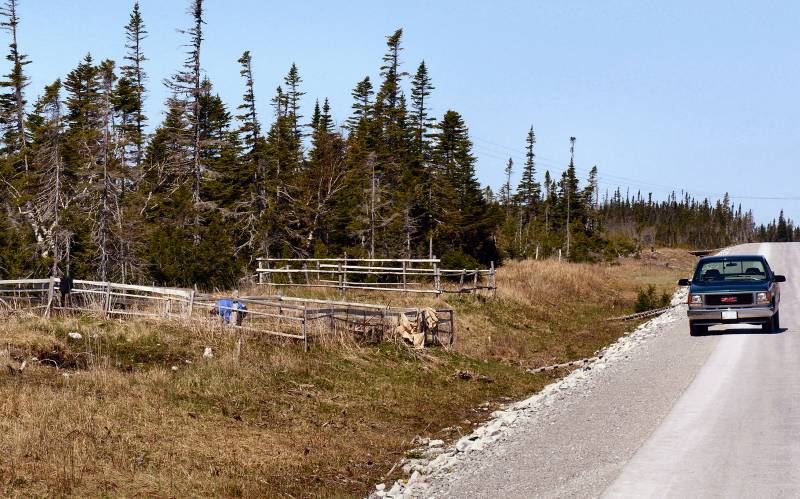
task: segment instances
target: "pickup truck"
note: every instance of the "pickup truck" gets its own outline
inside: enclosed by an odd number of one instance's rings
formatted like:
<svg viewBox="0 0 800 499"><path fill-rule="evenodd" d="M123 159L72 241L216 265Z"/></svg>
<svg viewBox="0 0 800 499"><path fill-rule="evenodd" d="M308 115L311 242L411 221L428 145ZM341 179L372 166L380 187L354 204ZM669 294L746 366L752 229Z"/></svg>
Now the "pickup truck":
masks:
<svg viewBox="0 0 800 499"><path fill-rule="evenodd" d="M744 324L761 325L763 332L778 332L780 328L780 317L779 310L781 298L780 283L787 281L785 276L774 274L767 261L762 255L738 255L736 256L715 256L702 258L698 263L692 280L682 279L677 283L682 286L689 286L688 303L688 313L691 336L699 336L707 333L709 326L724 324Z"/></svg>

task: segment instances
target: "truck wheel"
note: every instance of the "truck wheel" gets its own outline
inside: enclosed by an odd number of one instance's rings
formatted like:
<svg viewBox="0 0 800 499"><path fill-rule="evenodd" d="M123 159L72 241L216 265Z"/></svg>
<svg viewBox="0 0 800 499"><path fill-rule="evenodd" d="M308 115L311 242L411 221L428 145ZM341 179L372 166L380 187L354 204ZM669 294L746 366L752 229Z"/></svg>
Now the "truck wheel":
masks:
<svg viewBox="0 0 800 499"><path fill-rule="evenodd" d="M766 323L762 324L762 332L767 333L774 333L780 331L780 322L779 313L775 313Z"/></svg>
<svg viewBox="0 0 800 499"><path fill-rule="evenodd" d="M694 324L694 323L690 322L690 335L693 336L700 336L704 335L708 333L708 326Z"/></svg>

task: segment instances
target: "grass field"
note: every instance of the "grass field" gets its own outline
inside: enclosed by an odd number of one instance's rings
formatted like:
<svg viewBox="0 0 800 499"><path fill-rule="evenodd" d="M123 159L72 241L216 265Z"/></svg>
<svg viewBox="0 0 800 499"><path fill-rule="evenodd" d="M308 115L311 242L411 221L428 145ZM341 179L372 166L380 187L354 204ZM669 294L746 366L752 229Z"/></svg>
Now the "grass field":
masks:
<svg viewBox="0 0 800 499"><path fill-rule="evenodd" d="M263 338L247 338L238 356L233 337L219 326L173 323L121 322L82 318L14 318L0 325L2 363L10 365L0 375L0 490L3 496L210 496L340 497L363 496L413 447L415 436L456 439L501 404L532 394L561 373L530 375L521 369L585 357L617 338L633 325L603 321L609 317L631 312L637 289L650 284L672 291L675 279L687 275L693 259L676 250L663 250L652 258L624 259L617 265L581 265L547 261L510 263L499 270L497 296L493 299L457 295L437 302L455 308L458 328L454 349L416 352L399 343L360 346L346 339L315 346L307 354L296 344ZM410 297L367 295L370 302L412 303ZM470 381L454 376L460 369L476 374ZM212 347L214 358L203 358L204 347ZM21 374L14 371L24 359L28 366ZM70 339L69 332L80 332L82 339Z"/></svg>

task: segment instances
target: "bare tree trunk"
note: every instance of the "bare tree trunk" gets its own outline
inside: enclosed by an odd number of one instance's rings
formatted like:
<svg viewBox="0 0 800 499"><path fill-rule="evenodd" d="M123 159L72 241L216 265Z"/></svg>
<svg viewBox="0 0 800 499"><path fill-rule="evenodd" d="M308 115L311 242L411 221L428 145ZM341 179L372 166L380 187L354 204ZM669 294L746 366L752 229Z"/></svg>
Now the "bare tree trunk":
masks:
<svg viewBox="0 0 800 499"><path fill-rule="evenodd" d="M193 81L192 107L193 113L193 129L194 133L193 152L193 159L194 181L192 195L194 210L194 243L199 245L200 239L199 227L200 223L200 217L199 212L201 200L200 192L202 175L200 158L201 148L201 133L199 120L200 112L201 79L201 54L203 17L202 16L202 0L194 0L193 15L195 19L195 24L193 36L193 57L192 61Z"/></svg>
<svg viewBox="0 0 800 499"><path fill-rule="evenodd" d="M375 259L375 242L376 220L376 194L377 184L375 166L375 162L374 158L370 157L370 172L371 177L370 198L370 244L369 259Z"/></svg>

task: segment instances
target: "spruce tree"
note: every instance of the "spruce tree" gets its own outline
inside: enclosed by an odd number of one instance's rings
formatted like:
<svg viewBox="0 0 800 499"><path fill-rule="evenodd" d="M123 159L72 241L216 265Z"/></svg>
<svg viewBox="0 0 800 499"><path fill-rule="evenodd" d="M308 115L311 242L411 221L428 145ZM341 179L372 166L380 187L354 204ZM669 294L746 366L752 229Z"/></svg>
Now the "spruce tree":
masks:
<svg viewBox="0 0 800 499"><path fill-rule="evenodd" d="M500 191L500 202L505 206L508 211L511 205L511 179L513 172L513 159L509 158L507 162L506 166L504 170L505 177L505 181Z"/></svg>
<svg viewBox="0 0 800 499"><path fill-rule="evenodd" d="M241 160L249 174L249 207L245 204L240 205L239 213L244 221L242 224L243 230L248 236L246 245L251 247L261 245L263 239L260 234L262 230L262 221L267 205L267 175L266 166L267 162L264 139L261 133L261 126L257 113L252 66L252 58L249 51L245 51L238 61L241 66L240 75L244 78L245 90L241 103L238 107L240 114L236 116L241 124L237 134L243 142L244 154Z"/></svg>
<svg viewBox="0 0 800 499"><path fill-rule="evenodd" d="M526 224L537 215L541 194L541 186L536 179L535 159L534 146L536 142L535 134L532 125L526 139L526 160L523 168L520 182L518 186L516 196L519 201L523 218L522 222Z"/></svg>
<svg viewBox="0 0 800 499"><path fill-rule="evenodd" d="M497 258L497 252L490 234L499 222L497 213L491 213L485 202L482 189L476 177L475 166L476 159L472 153L472 145L465 122L459 113L449 109L437 126L433 151L434 160L437 166L436 196L439 200L440 212L436 214L436 219L441 221L438 228L438 247L448 253L469 255L484 263Z"/></svg>
<svg viewBox="0 0 800 499"><path fill-rule="evenodd" d="M121 115L120 130L124 138L124 145L128 153L128 163L137 169L141 169L144 153L145 135L144 128L147 121L144 109L146 74L143 69L142 64L147 60L143 53L142 43L147 34L138 2L136 2L129 17L129 21L125 28L126 47L125 64L120 67L120 77L116 93L117 107Z"/></svg>
<svg viewBox="0 0 800 499"><path fill-rule="evenodd" d="M369 77L367 76L357 84L351 94L354 100L352 107L353 111L351 117L348 119L347 124L352 133L357 127L371 118L372 109L373 105L372 98L374 94L373 87Z"/></svg>
<svg viewBox="0 0 800 499"><path fill-rule="evenodd" d="M301 121L303 117L300 113L300 100L306 94L300 88L302 81L299 71L295 63L293 63L284 79L284 83L286 87L287 117L288 117L292 131L298 144L299 144L302 138Z"/></svg>
<svg viewBox="0 0 800 499"><path fill-rule="evenodd" d="M194 244L198 245L200 241L200 218L199 209L201 201L201 182L203 170L201 159L200 101L201 95L201 53L203 38L203 24L205 24L203 13L203 0L190 0L190 7L189 12L193 22L190 28L179 31L189 37L189 49L182 69L175 73L170 80L164 81L172 94L171 100L179 100L183 102L192 133L190 142L191 162L186 173L192 180L192 202L194 214L192 222ZM175 103L170 108L176 109L179 105ZM174 165L180 169L184 165Z"/></svg>
<svg viewBox="0 0 800 499"><path fill-rule="evenodd" d="M7 0L0 10L0 17L4 18L0 25L11 37L8 54L6 58L11 64L11 71L0 84L3 88L9 89L0 96L0 106L2 106L3 120L5 126L4 135L4 141L9 153L13 154L19 152L23 153L22 163L26 171L28 168L26 151L27 139L25 133L25 108L26 104L24 93L29 81L28 77L24 72L24 67L32 62L26 56L19 51L17 30L20 20L17 14L17 0Z"/></svg>
<svg viewBox="0 0 800 499"><path fill-rule="evenodd" d="M312 119L309 125L312 131L312 135L318 131L319 124L321 117L321 111L318 98L315 102L314 110L312 115Z"/></svg>
<svg viewBox="0 0 800 499"><path fill-rule="evenodd" d="M424 61L422 61L412 81L412 104L414 139L414 151L417 161L424 162L427 158L427 152L428 146L426 138L428 133L428 129L434 121L428 114L429 109L428 98L435 88L432 84L427 68Z"/></svg>

